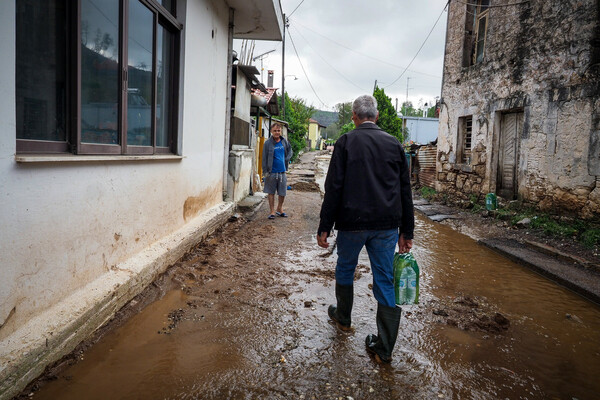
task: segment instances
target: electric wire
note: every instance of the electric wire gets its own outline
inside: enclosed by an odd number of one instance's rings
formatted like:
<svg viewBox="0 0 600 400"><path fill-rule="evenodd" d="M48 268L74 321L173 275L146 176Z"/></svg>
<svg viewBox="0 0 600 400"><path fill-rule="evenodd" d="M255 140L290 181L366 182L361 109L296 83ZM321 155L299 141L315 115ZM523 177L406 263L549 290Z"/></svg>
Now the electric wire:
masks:
<svg viewBox="0 0 600 400"><path fill-rule="evenodd" d="M298 59L298 61L307 80L314 94L324 107L328 107L327 106L321 99L316 92L308 76L302 63L297 50L293 39L288 28L288 37L289 37L293 47L295 53Z"/></svg>
<svg viewBox="0 0 600 400"><path fill-rule="evenodd" d="M322 34L311 29L300 23L296 20L294 20L294 23L309 31L313 32L315 34L320 36L341 47L345 49L353 52L362 56L393 67L403 69L405 67L394 64L360 52L356 50L338 42ZM425 73L420 71L408 70L410 72L419 74L435 78L441 79L441 77L434 75Z"/></svg>
<svg viewBox="0 0 600 400"><path fill-rule="evenodd" d="M302 0L296 7L289 15L290 16L286 16L289 18L302 4L305 0Z"/></svg>
<svg viewBox="0 0 600 400"><path fill-rule="evenodd" d="M528 3L531 1L529 0L524 0L524 1L513 3L504 4L496 5L488 5L485 7L490 8L499 8L503 7L514 6ZM482 4L477 3L463 2L465 1L457 0L453 0L455 1L462 4L470 6L478 6Z"/></svg>
<svg viewBox="0 0 600 400"><path fill-rule="evenodd" d="M299 35L303 38L306 43L315 53L320 58L331 68L340 76L345 80L363 92L365 92L365 89L357 85L345 76L332 65L323 57L319 54L319 52L315 50L305 37L303 36L298 28L294 27L294 28Z"/></svg>
<svg viewBox="0 0 600 400"><path fill-rule="evenodd" d="M415 55L410 62L403 72L390 84L384 87L385 88L389 87L393 85L405 74L408 69L412 64L424 46L433 31L437 25L441 17L446 10L449 4L450 4L450 0L448 0L448 1L431 29L418 50Z"/></svg>

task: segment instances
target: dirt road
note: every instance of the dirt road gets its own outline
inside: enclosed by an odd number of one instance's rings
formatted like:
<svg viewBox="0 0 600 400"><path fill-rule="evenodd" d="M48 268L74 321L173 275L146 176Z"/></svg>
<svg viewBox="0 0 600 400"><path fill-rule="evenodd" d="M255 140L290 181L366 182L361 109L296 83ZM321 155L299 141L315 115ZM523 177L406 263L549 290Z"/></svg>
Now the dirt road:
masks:
<svg viewBox="0 0 600 400"><path fill-rule="evenodd" d="M364 349L364 337L375 332L375 302L370 287L372 279L366 254L361 254L356 277L353 316L354 333L340 333L327 319L327 307L334 302L334 275L336 255L317 247L315 238L321 194L300 179L288 194L285 210L290 216L269 221L266 203L249 219L235 219L194 248L143 294L132 301L98 337L97 344L86 343L23 394L24 398L35 391L34 399L330 399L569 398L585 399L600 391L596 376L600 369L600 308L505 259L449 228L419 216L414 250L422 270L422 304L404 308L399 339L391 366L377 366ZM296 168L305 172L312 162L310 154Z"/></svg>

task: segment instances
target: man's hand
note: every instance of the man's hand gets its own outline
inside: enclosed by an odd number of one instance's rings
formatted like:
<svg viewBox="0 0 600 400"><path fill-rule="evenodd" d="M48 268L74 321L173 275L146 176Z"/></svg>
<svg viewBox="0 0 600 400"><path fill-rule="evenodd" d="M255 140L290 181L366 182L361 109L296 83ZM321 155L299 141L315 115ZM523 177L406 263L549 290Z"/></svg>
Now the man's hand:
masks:
<svg viewBox="0 0 600 400"><path fill-rule="evenodd" d="M404 238L403 234L401 234L398 241L399 252L402 254L407 253L411 250L412 246L412 239L404 239Z"/></svg>
<svg viewBox="0 0 600 400"><path fill-rule="evenodd" d="M327 248L329 247L329 243L327 241L328 236L329 236L327 232L323 232L319 235L317 235L317 242L319 246L323 248Z"/></svg>

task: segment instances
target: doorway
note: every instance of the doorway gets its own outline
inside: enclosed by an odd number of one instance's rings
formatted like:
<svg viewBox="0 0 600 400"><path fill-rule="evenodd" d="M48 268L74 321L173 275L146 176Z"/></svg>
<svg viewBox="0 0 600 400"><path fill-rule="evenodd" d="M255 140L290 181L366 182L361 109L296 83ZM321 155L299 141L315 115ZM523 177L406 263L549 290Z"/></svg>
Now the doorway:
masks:
<svg viewBox="0 0 600 400"><path fill-rule="evenodd" d="M512 200L517 198L518 188L518 154L519 144L518 140L521 136L523 125L523 112L502 113L500 132L497 184L497 194L506 199Z"/></svg>

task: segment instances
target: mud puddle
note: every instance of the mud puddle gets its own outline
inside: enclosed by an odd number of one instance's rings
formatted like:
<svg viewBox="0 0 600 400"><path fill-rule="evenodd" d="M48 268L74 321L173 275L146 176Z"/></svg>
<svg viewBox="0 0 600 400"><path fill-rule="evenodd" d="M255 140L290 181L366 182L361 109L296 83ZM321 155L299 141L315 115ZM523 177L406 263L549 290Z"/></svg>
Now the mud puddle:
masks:
<svg viewBox="0 0 600 400"><path fill-rule="evenodd" d="M336 257L317 247L314 236L318 223L319 192L290 191L286 204L289 217L268 221L265 206L252 222L234 221L183 258L168 275L175 288L81 354L77 364L57 373L55 378L32 396L36 399L271 399L286 398L309 399L448 399L452 398L503 399L594 398L600 391L600 308L547 280L503 258L447 227L418 217L414 253L421 269L421 304L404 307L401 329L391 366L375 365L364 349L364 336L375 331L376 303L368 286L372 281L367 254L361 254L356 282L353 315L354 334L339 333L327 319L327 306L334 302L334 270Z"/></svg>

